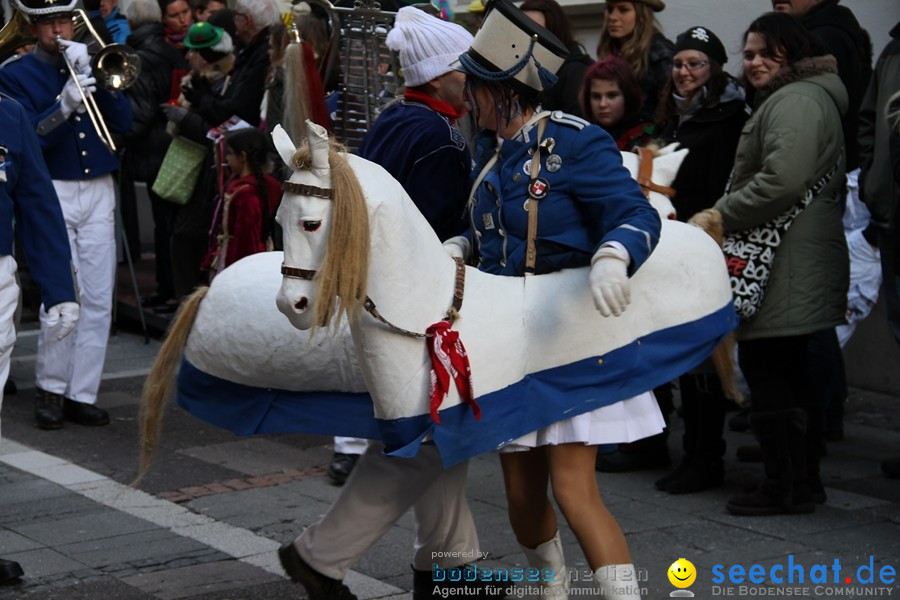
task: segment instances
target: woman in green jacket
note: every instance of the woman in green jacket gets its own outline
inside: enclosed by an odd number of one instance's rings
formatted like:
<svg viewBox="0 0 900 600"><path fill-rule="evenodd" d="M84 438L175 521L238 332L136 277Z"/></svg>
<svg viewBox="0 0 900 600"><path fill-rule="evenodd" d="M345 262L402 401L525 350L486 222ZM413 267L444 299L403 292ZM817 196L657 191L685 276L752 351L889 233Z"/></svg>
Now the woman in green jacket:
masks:
<svg viewBox="0 0 900 600"><path fill-rule="evenodd" d="M730 189L714 206L721 214L726 233L741 233L761 227L756 239L774 258L767 283L758 270L746 266L739 246L729 264L735 291L756 287L763 293L757 313L744 319L738 331L740 365L750 387L753 403L751 422L764 455L765 479L755 491L731 499L726 508L735 515L760 515L808 512L825 496L817 470L821 440L821 413L808 367L810 335L844 322L849 273L847 250L841 224L840 191L844 184L844 157L841 115L848 107L847 93L836 72L836 61L796 21L784 14L769 13L753 21L744 36L743 66L745 79L756 91L756 110L741 131ZM803 205L809 200L783 235L774 234L770 222Z"/></svg>

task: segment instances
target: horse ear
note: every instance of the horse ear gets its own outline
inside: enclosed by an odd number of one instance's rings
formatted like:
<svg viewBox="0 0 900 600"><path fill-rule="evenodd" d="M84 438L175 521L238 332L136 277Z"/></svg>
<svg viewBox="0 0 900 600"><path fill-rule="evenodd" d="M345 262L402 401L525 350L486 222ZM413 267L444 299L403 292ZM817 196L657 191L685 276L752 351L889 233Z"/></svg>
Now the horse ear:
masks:
<svg viewBox="0 0 900 600"><path fill-rule="evenodd" d="M306 121L310 148L311 162L311 168L316 169L329 170L329 158L328 154L329 148L328 132L325 128L309 120Z"/></svg>
<svg viewBox="0 0 900 600"><path fill-rule="evenodd" d="M285 164L292 169L294 168L292 160L296 147L289 135L280 124L275 126L272 134L273 143L279 155Z"/></svg>

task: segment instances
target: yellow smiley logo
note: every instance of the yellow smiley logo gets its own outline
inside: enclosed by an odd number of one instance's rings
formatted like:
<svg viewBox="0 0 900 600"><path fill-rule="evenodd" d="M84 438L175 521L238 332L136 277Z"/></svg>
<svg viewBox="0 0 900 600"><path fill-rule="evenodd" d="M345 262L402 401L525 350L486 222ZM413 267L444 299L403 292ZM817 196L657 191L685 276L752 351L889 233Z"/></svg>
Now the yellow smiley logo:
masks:
<svg viewBox="0 0 900 600"><path fill-rule="evenodd" d="M680 558L668 568L668 577L671 584L677 588L686 588L691 586L695 581L697 573L696 569L691 562L683 558Z"/></svg>

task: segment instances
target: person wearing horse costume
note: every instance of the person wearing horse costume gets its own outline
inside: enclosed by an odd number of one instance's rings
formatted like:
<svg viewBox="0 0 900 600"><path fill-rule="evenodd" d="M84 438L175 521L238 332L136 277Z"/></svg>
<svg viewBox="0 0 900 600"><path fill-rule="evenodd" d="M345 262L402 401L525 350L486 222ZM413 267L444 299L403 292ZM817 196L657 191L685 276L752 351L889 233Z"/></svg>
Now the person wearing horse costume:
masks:
<svg viewBox="0 0 900 600"><path fill-rule="evenodd" d="M520 12L507 0L494 0L471 46L455 66L467 74L467 94L479 125L498 132L503 144L477 178L471 210L472 237L454 237L444 245L455 256L467 255L474 240L480 271L517 278L590 265L590 287L596 307L603 316L613 318L626 310L630 302L629 278L646 261L659 240L661 220L625 168L615 142L603 129L560 111L546 112L539 107L540 93L555 82L554 72L562 64L568 50L555 36ZM542 598L566 598L567 578L556 515L546 492L549 482L562 513L579 542L603 598L640 598L635 572L623 533L600 499L594 468L597 444L627 441L621 432L635 426L640 438L660 432L665 424L652 394L646 394L559 422L512 441L501 452L510 523L531 567L553 570L554 578L543 586Z"/></svg>
<svg viewBox="0 0 900 600"><path fill-rule="evenodd" d="M414 458L400 459L385 456L383 443L370 442L353 469L339 496L323 518L278 552L283 566L292 579L303 584L312 600L355 597L341 581L350 568L411 506L414 510L417 528L414 563L414 600L426 600L435 596L435 587L467 588L466 596L501 597L502 593L489 594L483 581L465 581L465 577L438 583L432 581L432 564L445 570L466 568L467 556L480 556L478 537L466 497L467 460L445 469L435 445L426 443ZM403 98L385 108L361 144L359 155L384 167L401 184L442 241L467 230L465 215L471 157L455 121L465 112L464 75L449 66L468 47L473 37L463 27L441 20L413 7L402 7L387 38L388 47L398 52L406 83Z"/></svg>
<svg viewBox="0 0 900 600"><path fill-rule="evenodd" d="M16 6L31 20L31 33L38 39L34 51L0 70L0 90L21 103L36 133L64 215L81 298L80 320L73 334L60 341L42 312L36 363L36 388L35 416L37 427L44 429L59 429L68 421L87 426L102 426L110 423L108 413L96 405L111 324L116 259L115 218L116 195L113 174L119 167L118 157L105 144L84 112L81 88L90 91L111 134L125 134L132 124L132 108L125 94L97 87L86 45L71 41L75 33L72 16L77 0L16 0ZM71 75L64 58L72 64Z"/></svg>
<svg viewBox="0 0 900 600"><path fill-rule="evenodd" d="M41 318L60 339L72 332L78 320L79 309L65 224L56 195L35 134L21 105L0 93L0 212L0 320L0 390L6 382L9 372L11 355L16 337L14 317L20 295L16 277L17 263L13 255L13 220L21 235L31 273L41 289ZM19 563L0 558L0 585L12 584L24 574Z"/></svg>

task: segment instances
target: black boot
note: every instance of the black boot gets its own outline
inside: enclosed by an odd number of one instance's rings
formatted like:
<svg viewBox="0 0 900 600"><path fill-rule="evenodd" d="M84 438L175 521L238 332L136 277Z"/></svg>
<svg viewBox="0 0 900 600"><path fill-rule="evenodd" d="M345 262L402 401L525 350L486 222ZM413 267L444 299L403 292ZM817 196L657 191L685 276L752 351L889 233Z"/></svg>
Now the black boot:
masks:
<svg viewBox="0 0 900 600"><path fill-rule="evenodd" d="M731 498L726 507L731 514L746 516L758 516L782 514L808 513L814 510L807 479L806 448L806 413L800 409L786 409L751 415L751 424L759 440L763 455L766 478L755 491Z"/></svg>
<svg viewBox="0 0 900 600"><path fill-rule="evenodd" d="M0 585L8 585L17 583L24 574L23 570L19 563L13 561L0 558Z"/></svg>
<svg viewBox="0 0 900 600"><path fill-rule="evenodd" d="M36 424L38 428L48 430L53 430L62 428L64 423L63 414L64 396L56 394L37 388L36 392L34 405Z"/></svg>
<svg viewBox="0 0 900 600"><path fill-rule="evenodd" d="M720 486L724 478L724 464L722 459L726 448L722 434L725 420L726 402L718 377L711 374L691 374L680 377L681 394L685 428L683 442L685 453L685 460L668 481L661 480L664 484L666 490L673 494L693 493Z"/></svg>
<svg viewBox="0 0 900 600"><path fill-rule="evenodd" d="M285 543L278 551L279 558L283 568L292 581L299 583L305 588L309 600L357 600L357 598L342 581L330 578L313 569L298 553L292 543Z"/></svg>

